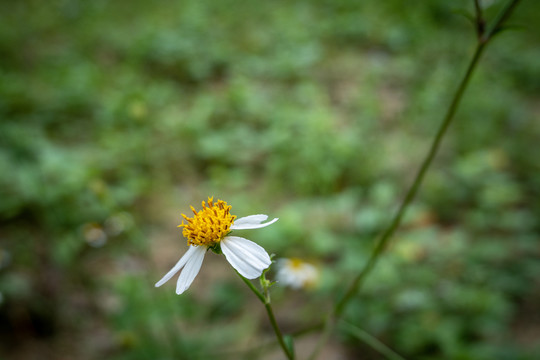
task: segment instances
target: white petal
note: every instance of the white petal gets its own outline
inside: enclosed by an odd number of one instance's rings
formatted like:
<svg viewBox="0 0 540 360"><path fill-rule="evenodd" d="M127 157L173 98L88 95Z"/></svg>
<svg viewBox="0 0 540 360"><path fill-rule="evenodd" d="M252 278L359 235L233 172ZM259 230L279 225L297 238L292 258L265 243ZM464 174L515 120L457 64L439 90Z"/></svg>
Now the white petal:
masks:
<svg viewBox="0 0 540 360"><path fill-rule="evenodd" d="M227 260L241 275L249 279L253 279L259 277L262 273L262 271L270 266L271 260L267 252L262 247L251 241L241 237L231 236L226 236L221 242L221 249Z"/></svg>
<svg viewBox="0 0 540 360"><path fill-rule="evenodd" d="M233 223L238 225L241 224L259 224L264 221L268 218L268 216L263 214L260 214L256 215L252 215L236 219Z"/></svg>
<svg viewBox="0 0 540 360"><path fill-rule="evenodd" d="M181 294L190 287L191 284L200 270L205 254L208 248L204 246L197 246L193 254L188 260L178 279L177 284L176 293Z"/></svg>
<svg viewBox="0 0 540 360"><path fill-rule="evenodd" d="M155 287L158 287L162 285L166 282L179 271L182 269L187 262L196 252L197 247L195 246L190 246L188 250L187 251L170 271L160 280L155 284Z"/></svg>
<svg viewBox="0 0 540 360"><path fill-rule="evenodd" d="M261 214L257 215L252 215L240 218L234 221L233 225L229 229L233 230L251 229L262 228L272 224L278 220L278 218L274 218L274 219L266 223L262 224L261 222L266 220L269 217L266 215Z"/></svg>

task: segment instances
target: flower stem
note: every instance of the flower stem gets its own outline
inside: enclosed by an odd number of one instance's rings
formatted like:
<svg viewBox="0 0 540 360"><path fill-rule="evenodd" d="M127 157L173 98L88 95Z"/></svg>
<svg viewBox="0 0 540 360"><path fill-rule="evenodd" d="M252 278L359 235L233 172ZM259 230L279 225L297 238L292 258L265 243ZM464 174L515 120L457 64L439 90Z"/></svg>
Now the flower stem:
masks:
<svg viewBox="0 0 540 360"><path fill-rule="evenodd" d="M391 222L382 235L368 261L362 270L356 277L341 300L334 306L334 315L339 317L350 300L356 293L359 289L363 281L376 264L380 256L385 249L391 237L399 226L404 215L409 205L415 197L427 171L431 164L439 148L441 142L453 118L473 73L486 46L496 32L500 31L503 20L506 20L519 1L520 0L512 0L499 15L494 27L481 38L479 40L472 58L468 66L467 70L456 91L446 114L436 134L429 151L420 168L398 211ZM477 19L478 22L483 19Z"/></svg>
<svg viewBox="0 0 540 360"><path fill-rule="evenodd" d="M289 360L293 360L294 359L294 355L290 350L285 343L283 335L280 330L274 315L273 310L270 303L265 303L264 305L269 319L281 347Z"/></svg>
<svg viewBox="0 0 540 360"><path fill-rule="evenodd" d="M237 272L237 273L239 276L261 301L261 302L266 303L266 300L263 294L246 278L241 275Z"/></svg>
<svg viewBox="0 0 540 360"><path fill-rule="evenodd" d="M346 306L359 290L365 278L374 268L392 236L398 227L409 205L415 197L427 171L436 155L445 134L454 117L456 111L479 60L486 46L496 33L501 30L503 24L508 18L520 0L510 0L497 17L489 31L485 31L484 25L479 23L484 21L478 2L475 2L478 37L476 48L465 73L455 93L443 120L434 138L430 148L413 182L394 217L379 239L368 261L360 272L354 279L342 298L337 302L325 321L321 338L309 359L315 359L332 332L336 319L341 316Z"/></svg>
<svg viewBox="0 0 540 360"><path fill-rule="evenodd" d="M347 292L337 304L334 309L334 314L339 317L350 300L356 293L362 284L365 278L375 266L393 234L399 226L404 215L409 205L415 197L427 171L431 164L439 148L441 142L452 120L475 68L487 42L479 42L465 74L455 94L447 112L436 134L429 151L420 168L412 184L392 221L381 236L367 263L349 287Z"/></svg>
<svg viewBox="0 0 540 360"><path fill-rule="evenodd" d="M264 288L264 294L260 291L247 279L237 272L238 275L261 301L264 305L270 322L280 345L283 351L289 360L294 360L295 357L294 354L286 344L284 337L278 325L272 309L268 288Z"/></svg>

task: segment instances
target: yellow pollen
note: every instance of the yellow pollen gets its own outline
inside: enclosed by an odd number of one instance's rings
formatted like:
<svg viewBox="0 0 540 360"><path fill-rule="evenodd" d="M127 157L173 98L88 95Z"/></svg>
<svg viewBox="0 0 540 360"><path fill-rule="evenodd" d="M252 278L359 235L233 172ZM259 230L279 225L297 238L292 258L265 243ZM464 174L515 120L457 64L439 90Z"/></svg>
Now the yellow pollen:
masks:
<svg viewBox="0 0 540 360"><path fill-rule="evenodd" d="M289 264L291 269L297 270L303 266L304 264L304 262L298 258L290 258Z"/></svg>
<svg viewBox="0 0 540 360"><path fill-rule="evenodd" d="M188 245L201 245L212 246L220 241L230 232L230 228L236 218L236 216L230 214L231 207L225 202L221 200L213 201L213 197L209 197L207 204L202 200L202 210L198 211L191 207L194 215L191 219L182 213L182 217L188 222L185 225L184 221L177 227L183 227L183 236L187 238Z"/></svg>

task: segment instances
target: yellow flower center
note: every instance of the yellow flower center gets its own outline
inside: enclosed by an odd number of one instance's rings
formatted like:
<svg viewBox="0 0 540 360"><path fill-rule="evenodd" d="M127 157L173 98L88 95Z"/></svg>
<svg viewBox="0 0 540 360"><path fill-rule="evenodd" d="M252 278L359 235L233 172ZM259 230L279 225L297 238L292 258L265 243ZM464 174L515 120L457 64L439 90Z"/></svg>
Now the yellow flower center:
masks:
<svg viewBox="0 0 540 360"><path fill-rule="evenodd" d="M304 266L304 263L301 259L297 258L291 258L290 257L289 262L290 269L294 270L298 270Z"/></svg>
<svg viewBox="0 0 540 360"><path fill-rule="evenodd" d="M231 207L225 202L219 199L215 204L212 197L208 197L208 205L202 200L202 210L197 212L191 205L191 209L194 213L194 217L190 218L183 214L182 217L188 222L185 225L184 221L177 227L183 227L183 236L188 239L188 245L201 245L212 246L220 241L230 232L230 228L236 218L236 216L230 214Z"/></svg>

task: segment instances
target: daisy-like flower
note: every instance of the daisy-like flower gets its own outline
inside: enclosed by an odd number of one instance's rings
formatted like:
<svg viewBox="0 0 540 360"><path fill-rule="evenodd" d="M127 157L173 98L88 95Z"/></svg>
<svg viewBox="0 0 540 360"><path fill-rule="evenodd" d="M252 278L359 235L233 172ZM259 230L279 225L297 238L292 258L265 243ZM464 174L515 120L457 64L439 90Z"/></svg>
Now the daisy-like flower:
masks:
<svg viewBox="0 0 540 360"><path fill-rule="evenodd" d="M191 206L194 216L190 218L183 214L182 224L177 227L183 227L183 236L187 238L189 249L169 272L159 281L154 285L157 287L161 286L177 273L181 271L177 282L176 293L181 294L187 290L199 272L205 255L208 249L223 253L228 261L236 271L246 278L254 279L260 276L263 270L269 267L271 263L270 256L262 247L251 241L241 237L228 235L233 230L254 229L266 227L276 222L279 218L263 223L269 216L260 214L243 217L238 219L230 213L231 206L221 200L213 201L213 197L209 197L207 204L202 200L202 210L197 211Z"/></svg>
<svg viewBox="0 0 540 360"><path fill-rule="evenodd" d="M314 286L317 282L319 278L319 272L316 267L297 258L282 258L277 261L278 270L276 274L276 280L283 285L288 286L294 289L300 289Z"/></svg>

